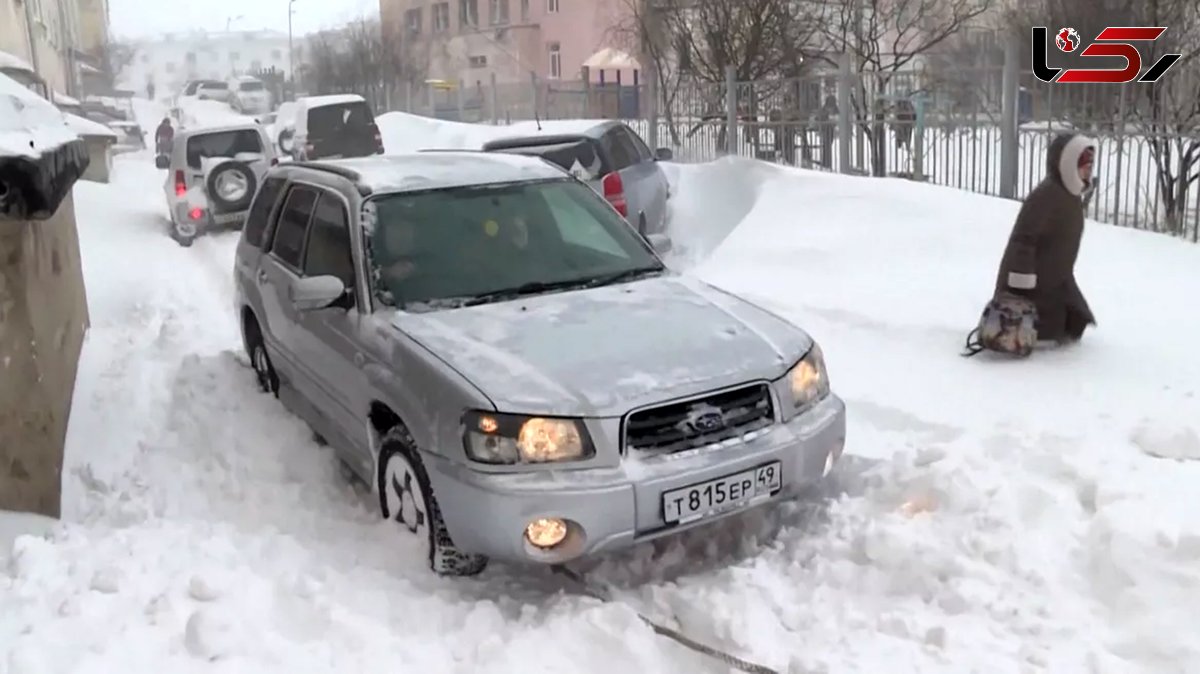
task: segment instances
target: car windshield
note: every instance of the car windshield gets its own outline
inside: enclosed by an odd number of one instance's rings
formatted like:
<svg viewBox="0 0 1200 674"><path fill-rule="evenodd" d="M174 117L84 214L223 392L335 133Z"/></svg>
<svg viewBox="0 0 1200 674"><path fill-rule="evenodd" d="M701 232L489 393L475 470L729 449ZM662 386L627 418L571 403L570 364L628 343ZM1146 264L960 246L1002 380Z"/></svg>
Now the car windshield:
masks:
<svg viewBox="0 0 1200 674"><path fill-rule="evenodd" d="M188 167L199 170L202 166L202 158L223 157L233 158L240 153L263 153L263 147L258 131L253 129L239 129L195 135L188 138L186 150Z"/></svg>
<svg viewBox="0 0 1200 674"><path fill-rule="evenodd" d="M418 312L473 305L560 290L597 286L664 272L663 266L644 240L590 188L570 179L549 180L433 190L424 192L382 195L368 202L373 210L367 239L376 296L385 305Z"/></svg>

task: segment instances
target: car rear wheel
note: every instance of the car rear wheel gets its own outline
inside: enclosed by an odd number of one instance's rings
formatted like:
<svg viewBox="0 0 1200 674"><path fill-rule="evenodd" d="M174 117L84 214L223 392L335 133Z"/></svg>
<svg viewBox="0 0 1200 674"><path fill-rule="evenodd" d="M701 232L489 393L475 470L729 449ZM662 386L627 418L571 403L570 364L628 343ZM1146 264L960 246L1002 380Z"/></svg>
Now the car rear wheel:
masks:
<svg viewBox="0 0 1200 674"><path fill-rule="evenodd" d="M488 560L485 556L463 553L455 547L442 519L439 507L430 487L427 475L410 433L401 425L396 425L383 437L378 473L378 491L382 516L397 525L399 531L414 538L418 541L432 571L438 575L453 576L472 576L481 573L487 566Z"/></svg>
<svg viewBox="0 0 1200 674"><path fill-rule="evenodd" d="M178 222L172 219L171 226L171 236L181 247L190 247L194 242L198 235L198 229L195 223L188 221L182 222Z"/></svg>

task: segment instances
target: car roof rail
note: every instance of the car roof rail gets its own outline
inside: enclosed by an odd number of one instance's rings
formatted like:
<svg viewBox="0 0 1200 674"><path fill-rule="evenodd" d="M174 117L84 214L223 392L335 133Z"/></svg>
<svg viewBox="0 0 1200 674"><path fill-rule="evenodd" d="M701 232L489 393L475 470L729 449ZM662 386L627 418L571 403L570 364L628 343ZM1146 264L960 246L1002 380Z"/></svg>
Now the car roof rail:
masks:
<svg viewBox="0 0 1200 674"><path fill-rule="evenodd" d="M314 170L338 176L347 180L354 184L361 196L366 196L372 192L368 187L361 182L362 176L359 172L343 166L339 166L321 162L305 161L292 161L278 166Z"/></svg>

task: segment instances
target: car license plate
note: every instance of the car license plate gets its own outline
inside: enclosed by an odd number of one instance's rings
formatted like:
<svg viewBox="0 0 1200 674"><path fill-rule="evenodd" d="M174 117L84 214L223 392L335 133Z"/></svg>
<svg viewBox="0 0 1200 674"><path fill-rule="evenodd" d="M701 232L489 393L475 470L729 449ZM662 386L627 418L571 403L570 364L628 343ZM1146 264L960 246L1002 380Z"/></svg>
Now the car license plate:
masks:
<svg viewBox="0 0 1200 674"><path fill-rule="evenodd" d="M228 224L238 222L244 218L244 214L240 213L228 213L226 214L222 214L214 215L213 218L214 223L219 224Z"/></svg>
<svg viewBox="0 0 1200 674"><path fill-rule="evenodd" d="M757 498L768 496L782 486L782 462L776 461L749 470L666 492L662 496L664 518L667 523L674 523L690 521L720 512L745 506Z"/></svg>

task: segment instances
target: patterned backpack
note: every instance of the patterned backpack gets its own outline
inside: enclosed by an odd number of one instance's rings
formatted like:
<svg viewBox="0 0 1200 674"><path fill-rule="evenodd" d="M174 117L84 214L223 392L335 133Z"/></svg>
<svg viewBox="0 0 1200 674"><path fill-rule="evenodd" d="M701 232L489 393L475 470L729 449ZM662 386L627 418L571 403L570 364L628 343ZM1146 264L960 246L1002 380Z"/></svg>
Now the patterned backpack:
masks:
<svg viewBox="0 0 1200 674"><path fill-rule="evenodd" d="M1036 329L1037 313L1036 305L1028 299L1014 295L1002 294L988 302L983 312L978 325L967 337L963 356L968 357L973 356L985 350L990 350L1018 357L1026 357L1031 354L1037 343L1037 333Z"/></svg>

